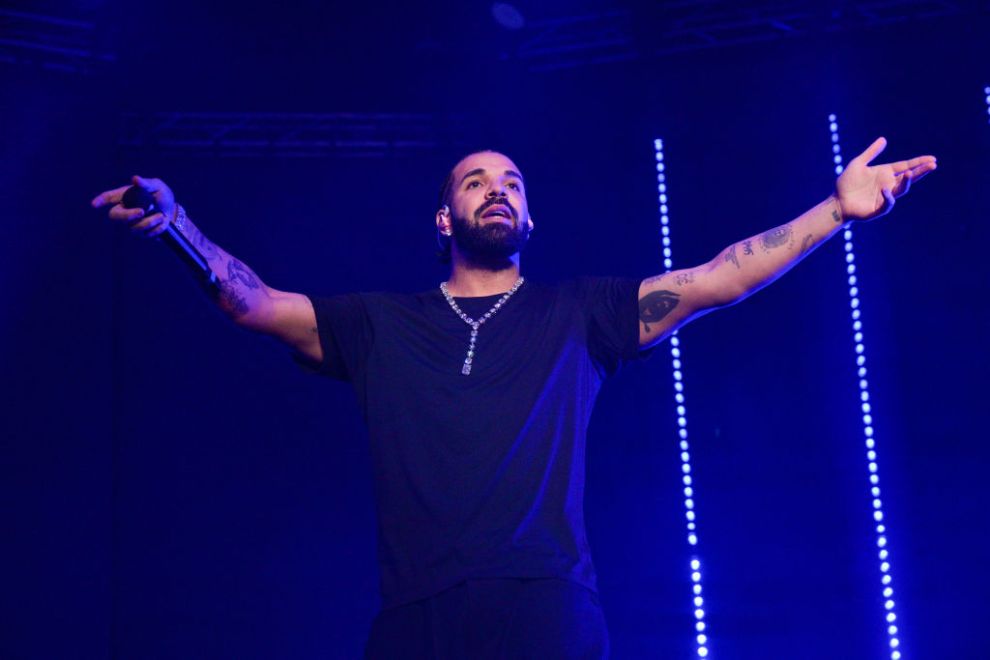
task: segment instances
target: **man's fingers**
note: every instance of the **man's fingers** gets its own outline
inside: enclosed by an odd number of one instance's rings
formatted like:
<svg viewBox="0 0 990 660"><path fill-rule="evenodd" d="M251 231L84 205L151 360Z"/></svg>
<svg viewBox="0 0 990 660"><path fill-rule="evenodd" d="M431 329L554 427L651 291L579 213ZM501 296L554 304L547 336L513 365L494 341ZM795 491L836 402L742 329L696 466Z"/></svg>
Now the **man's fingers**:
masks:
<svg viewBox="0 0 990 660"><path fill-rule="evenodd" d="M168 227L168 223L162 222L153 230L148 232L147 237L156 237L165 232Z"/></svg>
<svg viewBox="0 0 990 660"><path fill-rule="evenodd" d="M116 221L128 222L138 220L144 216L146 210L139 208L126 208L119 204L117 204L109 211L109 219Z"/></svg>
<svg viewBox="0 0 990 660"><path fill-rule="evenodd" d="M927 155L918 157L908 160L895 162L890 164L897 176L908 170L913 170L925 164L936 164L936 160L934 156Z"/></svg>
<svg viewBox="0 0 990 660"><path fill-rule="evenodd" d="M911 168L906 169L903 171L895 171L895 177L897 182L894 188L895 192L895 197L900 197L907 193L912 183L922 178L930 172L936 169L937 165L933 159L929 161L923 161ZM917 162L918 158L911 161L906 161L905 163Z"/></svg>
<svg viewBox="0 0 990 660"><path fill-rule="evenodd" d="M887 141L884 137L880 137L873 143L862 153L852 160L866 165L873 161L884 150L887 145Z"/></svg>
<svg viewBox="0 0 990 660"><path fill-rule="evenodd" d="M929 173L937 169L937 164L934 160L930 162L923 163L914 167L910 170L910 174L913 181L918 181Z"/></svg>
<svg viewBox="0 0 990 660"><path fill-rule="evenodd" d="M913 177L910 171L908 171L901 176L896 189L896 197L902 196L908 192L912 183Z"/></svg>
<svg viewBox="0 0 990 660"><path fill-rule="evenodd" d="M95 208L99 208L106 205L119 203L122 198L123 194L131 185L122 186L122 187L100 193L91 201L91 205Z"/></svg>
<svg viewBox="0 0 990 660"><path fill-rule="evenodd" d="M130 228L132 232L144 234L146 236L150 234L150 231L156 228L165 221L161 213L155 213L133 224Z"/></svg>
<svg viewBox="0 0 990 660"><path fill-rule="evenodd" d="M884 213L888 212L894 206L895 202L895 198L892 191L886 188L882 188L882 194L887 204Z"/></svg>
<svg viewBox="0 0 990 660"><path fill-rule="evenodd" d="M147 178L141 177L135 174L132 178L132 184L140 187L149 192L153 193L161 189L162 183L159 179Z"/></svg>

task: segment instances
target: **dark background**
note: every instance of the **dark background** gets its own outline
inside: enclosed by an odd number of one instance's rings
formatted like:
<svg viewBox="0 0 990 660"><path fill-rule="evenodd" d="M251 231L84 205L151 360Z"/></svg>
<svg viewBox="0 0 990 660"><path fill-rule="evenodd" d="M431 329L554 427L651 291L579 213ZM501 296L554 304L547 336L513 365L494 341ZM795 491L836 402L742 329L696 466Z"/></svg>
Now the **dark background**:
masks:
<svg viewBox="0 0 990 660"><path fill-rule="evenodd" d="M91 197L136 173L165 179L202 230L280 289L319 293L433 288L446 274L433 258L435 195L450 165L473 147L503 149L524 169L537 228L523 261L526 276L549 281L579 274L652 275L662 270L652 139L664 138L675 267L705 262L726 244L790 219L830 194L833 177L827 115L836 112L847 160L881 134L891 142L881 160L935 153L940 167L882 220L854 229L867 359L902 650L905 658L985 658L987 524L986 441L990 128L984 89L990 82L990 22L983 3L552 2L516 5L527 23L516 31L497 26L489 2L356 8L312 1L256 8L212 2L129 3L81 0L0 7L0 174L3 413L0 423L0 656L7 658L357 658L378 605L373 508L364 430L348 387L302 374L277 345L230 327L163 245L128 237L87 206ZM841 239L835 239L767 291L681 331L710 647L716 658L889 658L868 486ZM663 346L651 360L627 367L604 388L590 431L586 512L615 658L693 657L695 645L669 352Z"/></svg>

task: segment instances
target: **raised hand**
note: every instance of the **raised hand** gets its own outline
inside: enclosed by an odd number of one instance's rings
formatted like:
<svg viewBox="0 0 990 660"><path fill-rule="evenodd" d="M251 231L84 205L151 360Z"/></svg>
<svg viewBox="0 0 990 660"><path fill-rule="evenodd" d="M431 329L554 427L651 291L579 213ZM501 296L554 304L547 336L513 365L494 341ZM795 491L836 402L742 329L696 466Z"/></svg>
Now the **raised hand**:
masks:
<svg viewBox="0 0 990 660"><path fill-rule="evenodd" d="M112 221L128 223L131 231L146 237L155 237L162 233L175 218L176 205L173 193L167 185L159 179L139 177L135 175L132 179L132 184L100 193L90 203L95 209L111 205L108 215ZM155 200L155 206L160 211L144 218L145 213L144 209L127 209L121 203L124 193L132 185L140 187L151 193Z"/></svg>
<svg viewBox="0 0 990 660"><path fill-rule="evenodd" d="M919 180L937 167L935 156L927 155L893 163L873 165L869 164L886 148L887 140L881 136L862 153L850 161L836 183L836 193L844 218L850 220L871 220L886 214L893 208L896 199L907 193L912 183Z"/></svg>

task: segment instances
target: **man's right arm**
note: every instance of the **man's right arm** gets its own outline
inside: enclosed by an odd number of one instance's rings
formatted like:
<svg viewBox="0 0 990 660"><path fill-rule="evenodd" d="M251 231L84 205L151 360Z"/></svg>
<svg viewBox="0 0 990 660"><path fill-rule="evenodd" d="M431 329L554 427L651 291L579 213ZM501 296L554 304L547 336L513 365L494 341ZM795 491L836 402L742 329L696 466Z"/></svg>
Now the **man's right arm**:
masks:
<svg viewBox="0 0 990 660"><path fill-rule="evenodd" d="M149 191L162 211L144 218L144 210L123 208L120 201L127 186L102 193L91 202L94 207L113 205L109 212L111 220L129 224L131 231L149 237L159 236L171 223L201 253L219 280L219 294L213 297L216 305L236 324L247 329L276 338L309 362L320 363L324 357L319 340L315 312L309 298L302 294L280 291L267 286L248 266L218 246L205 236L189 218L185 218L180 227L173 222L179 212L171 191L161 180L134 177L133 182Z"/></svg>
<svg viewBox="0 0 990 660"><path fill-rule="evenodd" d="M309 298L301 294L277 290L267 286L251 268L208 239L188 217L180 231L198 249L220 281L220 294L213 299L219 308L236 324L249 330L274 337L311 362L320 362L323 356L318 334L314 308Z"/></svg>

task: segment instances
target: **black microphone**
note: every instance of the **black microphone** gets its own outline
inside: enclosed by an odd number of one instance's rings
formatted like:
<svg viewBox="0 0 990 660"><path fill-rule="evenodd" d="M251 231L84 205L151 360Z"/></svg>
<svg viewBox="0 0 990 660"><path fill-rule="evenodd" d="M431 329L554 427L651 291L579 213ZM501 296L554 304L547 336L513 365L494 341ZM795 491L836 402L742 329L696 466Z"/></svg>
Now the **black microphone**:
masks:
<svg viewBox="0 0 990 660"><path fill-rule="evenodd" d="M164 232L159 235L160 239L170 248L196 273L201 284L216 296L220 293L220 282L218 276L209 266L206 259L188 240L185 236L170 223ZM124 192L121 202L125 208L142 208L145 212L145 218L160 211L152 194L140 186L131 186Z"/></svg>

